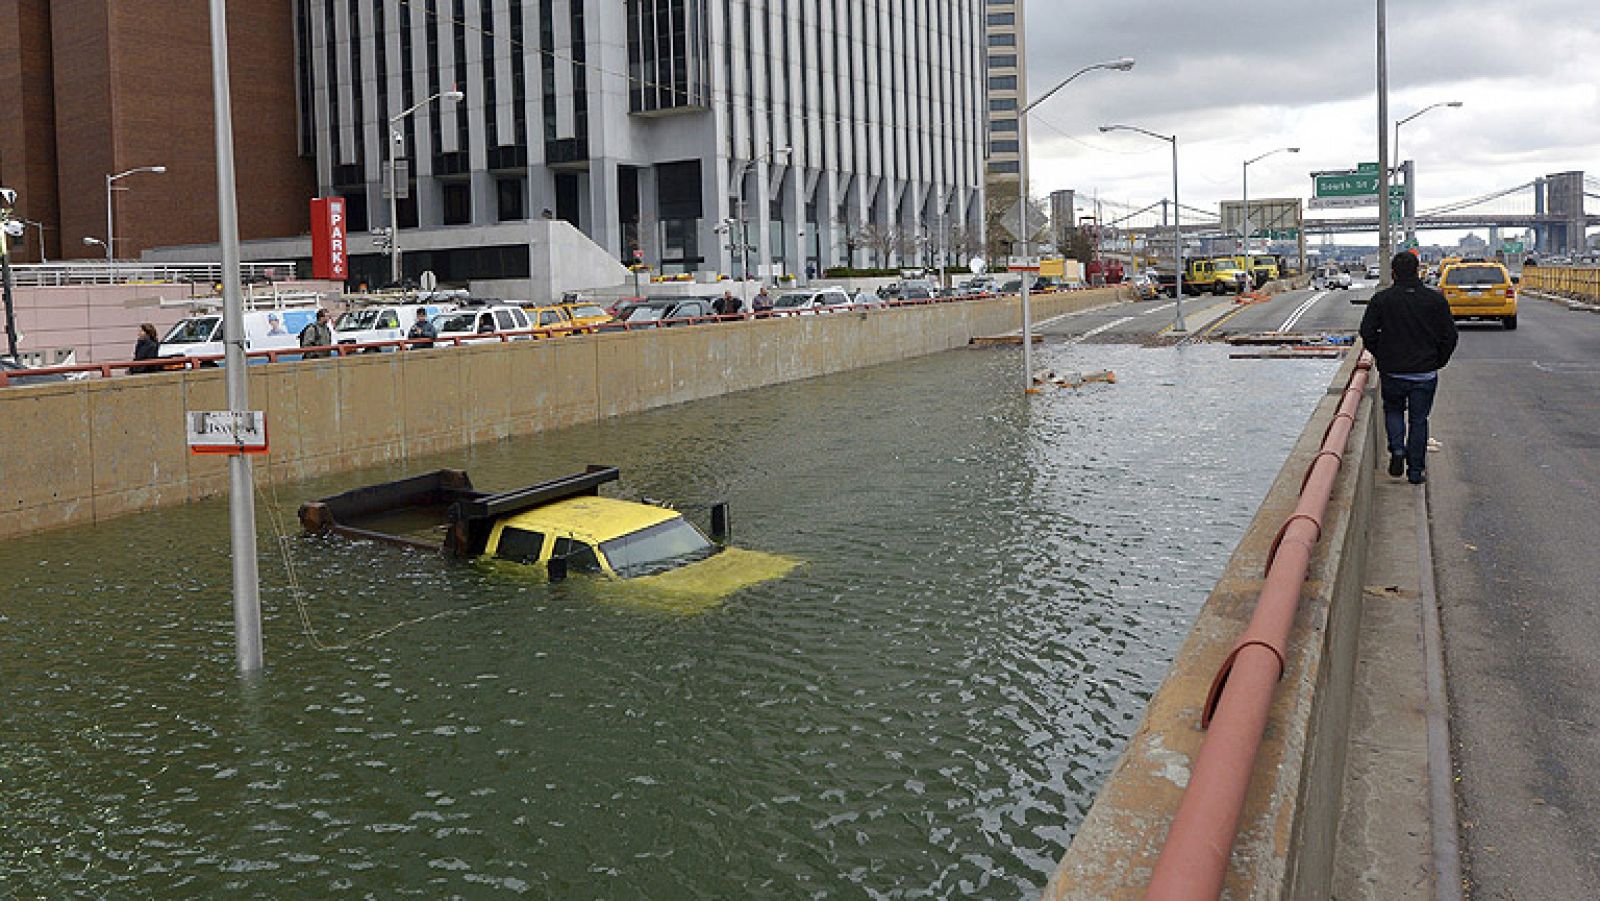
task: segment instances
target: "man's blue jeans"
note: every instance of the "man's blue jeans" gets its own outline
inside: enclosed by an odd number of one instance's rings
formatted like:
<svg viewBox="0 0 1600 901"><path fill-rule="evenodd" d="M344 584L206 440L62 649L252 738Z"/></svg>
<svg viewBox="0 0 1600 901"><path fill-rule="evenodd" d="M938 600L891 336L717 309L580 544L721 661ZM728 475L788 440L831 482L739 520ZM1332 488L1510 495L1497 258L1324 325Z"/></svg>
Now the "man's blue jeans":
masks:
<svg viewBox="0 0 1600 901"><path fill-rule="evenodd" d="M1406 459L1408 477L1415 479L1425 471L1428 437L1428 418L1433 405L1437 387L1437 379L1415 381L1382 374L1381 389L1390 455L1403 455Z"/></svg>

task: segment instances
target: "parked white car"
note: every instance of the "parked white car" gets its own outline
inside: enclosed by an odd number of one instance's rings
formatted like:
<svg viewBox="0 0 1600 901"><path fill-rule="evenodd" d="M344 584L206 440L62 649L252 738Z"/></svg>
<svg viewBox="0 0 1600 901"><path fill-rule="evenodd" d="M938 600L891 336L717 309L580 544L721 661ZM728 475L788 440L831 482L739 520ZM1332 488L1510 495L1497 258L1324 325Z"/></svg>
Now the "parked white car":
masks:
<svg viewBox="0 0 1600 901"><path fill-rule="evenodd" d="M314 305L248 310L243 315L247 352L298 348L300 332L315 320L318 307ZM179 321L162 340L159 355L164 358L222 356L225 352L221 312L213 312L187 317Z"/></svg>
<svg viewBox="0 0 1600 901"><path fill-rule="evenodd" d="M525 310L518 306L498 304L486 306L466 306L456 310L436 315L432 320L438 339L443 343L449 343L452 338L465 338L480 336L477 340L462 340L463 344L485 343L500 340L497 335L503 332L519 332L531 330L532 326ZM531 340L532 335L518 335L512 340Z"/></svg>
<svg viewBox="0 0 1600 901"><path fill-rule="evenodd" d="M779 296L773 306L773 313L786 314L810 315L820 312L826 312L828 307L837 307L848 306L851 302L849 295L841 288L832 287L816 290L800 290L787 292Z"/></svg>
<svg viewBox="0 0 1600 901"><path fill-rule="evenodd" d="M365 306L354 309L340 316L333 327L336 344L364 344L404 340L415 323L418 310L425 311L430 320L441 314L452 312L457 308L450 303L430 303ZM374 348L367 352L375 352L382 349Z"/></svg>

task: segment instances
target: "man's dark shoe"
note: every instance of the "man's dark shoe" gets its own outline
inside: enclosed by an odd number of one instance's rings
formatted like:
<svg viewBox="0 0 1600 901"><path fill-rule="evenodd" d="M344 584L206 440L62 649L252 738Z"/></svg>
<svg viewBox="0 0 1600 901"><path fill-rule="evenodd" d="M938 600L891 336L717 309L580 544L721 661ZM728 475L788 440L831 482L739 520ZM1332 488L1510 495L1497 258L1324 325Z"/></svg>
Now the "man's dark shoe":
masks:
<svg viewBox="0 0 1600 901"><path fill-rule="evenodd" d="M1392 477L1399 477L1404 474L1406 458L1403 454L1391 454L1388 467L1388 474Z"/></svg>
<svg viewBox="0 0 1600 901"><path fill-rule="evenodd" d="M1426 483L1426 475L1422 472L1409 474L1408 479L1409 483L1415 485L1420 485Z"/></svg>

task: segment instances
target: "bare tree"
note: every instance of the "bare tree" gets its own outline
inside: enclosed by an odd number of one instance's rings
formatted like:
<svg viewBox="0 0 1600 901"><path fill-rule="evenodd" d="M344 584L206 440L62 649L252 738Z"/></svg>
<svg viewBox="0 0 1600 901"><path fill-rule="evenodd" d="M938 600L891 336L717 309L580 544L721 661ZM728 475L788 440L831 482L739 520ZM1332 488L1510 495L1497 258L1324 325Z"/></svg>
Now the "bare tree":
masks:
<svg viewBox="0 0 1600 901"><path fill-rule="evenodd" d="M862 246L872 252L879 268L887 268L889 258L898 245L899 237L895 229L877 222L869 222L861 229L860 238Z"/></svg>

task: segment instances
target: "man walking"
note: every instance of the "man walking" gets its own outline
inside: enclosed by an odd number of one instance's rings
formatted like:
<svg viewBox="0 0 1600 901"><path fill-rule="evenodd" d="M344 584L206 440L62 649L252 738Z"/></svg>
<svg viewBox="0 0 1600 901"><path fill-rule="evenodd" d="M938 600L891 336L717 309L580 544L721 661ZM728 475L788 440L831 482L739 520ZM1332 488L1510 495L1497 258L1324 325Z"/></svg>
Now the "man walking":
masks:
<svg viewBox="0 0 1600 901"><path fill-rule="evenodd" d="M1423 484L1425 477L1429 417L1437 389L1438 371L1446 366L1457 345L1458 333L1445 296L1421 283L1419 258L1409 251L1396 255L1391 263L1394 285L1373 296L1362 320L1359 333L1379 368L1389 452L1389 475L1396 477L1405 474L1411 484Z"/></svg>
<svg viewBox="0 0 1600 901"><path fill-rule="evenodd" d="M335 343L329 321L329 313L327 309L318 309L315 320L303 328L298 337L300 347L331 347ZM331 357L332 351L322 350L320 351L308 351L302 355L303 359L313 359Z"/></svg>

